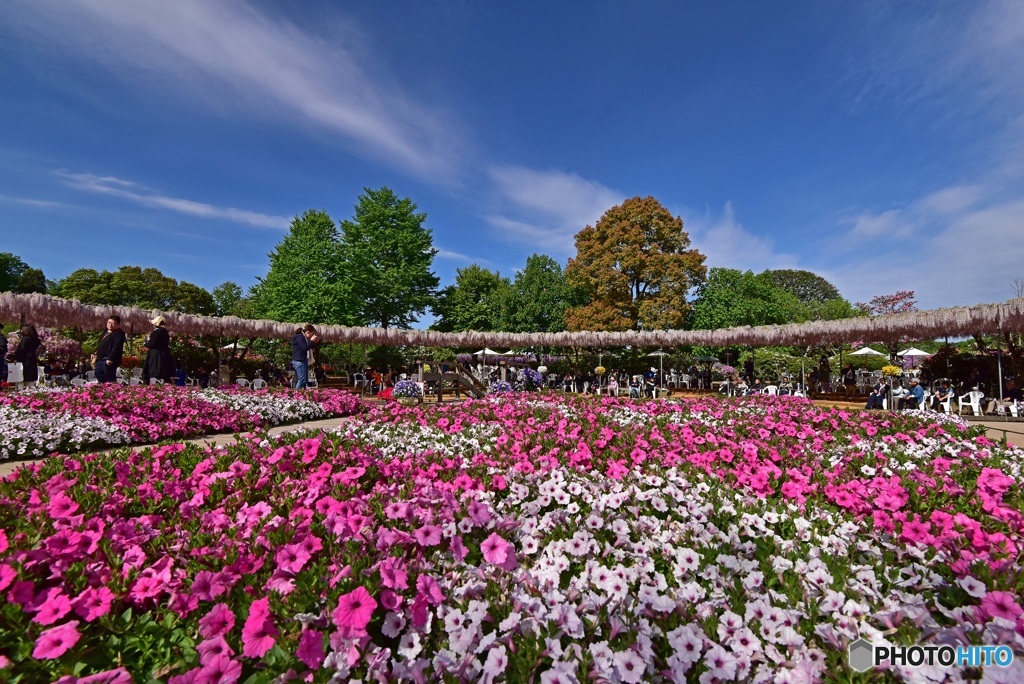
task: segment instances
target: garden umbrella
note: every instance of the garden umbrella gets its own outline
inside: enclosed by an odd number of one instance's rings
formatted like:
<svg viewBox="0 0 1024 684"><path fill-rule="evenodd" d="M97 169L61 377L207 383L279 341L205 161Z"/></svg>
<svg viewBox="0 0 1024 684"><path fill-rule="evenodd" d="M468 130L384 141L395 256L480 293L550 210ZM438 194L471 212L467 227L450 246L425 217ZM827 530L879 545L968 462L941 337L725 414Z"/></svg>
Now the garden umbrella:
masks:
<svg viewBox="0 0 1024 684"><path fill-rule="evenodd" d="M877 351L869 347L865 346L849 354L851 356L886 356L886 354Z"/></svg>
<svg viewBox="0 0 1024 684"><path fill-rule="evenodd" d="M663 358L669 354L660 349L656 351L646 355L649 356L655 356L659 357L659 383L663 386Z"/></svg>
<svg viewBox="0 0 1024 684"><path fill-rule="evenodd" d="M915 368L918 357L929 357L933 355L913 347L902 351L897 353L897 355L905 359L909 358L913 360L913 365Z"/></svg>

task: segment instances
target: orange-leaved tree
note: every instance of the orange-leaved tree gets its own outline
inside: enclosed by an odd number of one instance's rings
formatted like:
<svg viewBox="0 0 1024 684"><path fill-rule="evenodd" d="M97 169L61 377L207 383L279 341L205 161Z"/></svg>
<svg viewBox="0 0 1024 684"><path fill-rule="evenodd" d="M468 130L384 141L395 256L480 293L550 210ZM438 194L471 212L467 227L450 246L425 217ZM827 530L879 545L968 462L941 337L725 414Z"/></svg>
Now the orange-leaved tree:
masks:
<svg viewBox="0 0 1024 684"><path fill-rule="evenodd" d="M691 307L686 295L703 281L706 275L705 256L695 249L691 249L689 236L683 229L682 219L674 216L655 199L649 196L631 198L608 210L594 226L587 226L575 236L576 257L568 262L565 275L571 286L583 289L591 303L566 310L565 318L568 330L616 331L682 328Z"/></svg>

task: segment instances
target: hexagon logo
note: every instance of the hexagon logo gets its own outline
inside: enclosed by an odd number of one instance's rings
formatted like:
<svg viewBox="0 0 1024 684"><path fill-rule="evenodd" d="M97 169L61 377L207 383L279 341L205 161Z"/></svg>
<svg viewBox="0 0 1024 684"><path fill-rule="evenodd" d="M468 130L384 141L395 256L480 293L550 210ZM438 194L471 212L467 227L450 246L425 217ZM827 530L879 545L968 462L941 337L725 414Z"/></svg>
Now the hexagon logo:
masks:
<svg viewBox="0 0 1024 684"><path fill-rule="evenodd" d="M874 666L874 650L872 645L862 637L849 644L848 655L848 661L850 666L854 671L863 672Z"/></svg>

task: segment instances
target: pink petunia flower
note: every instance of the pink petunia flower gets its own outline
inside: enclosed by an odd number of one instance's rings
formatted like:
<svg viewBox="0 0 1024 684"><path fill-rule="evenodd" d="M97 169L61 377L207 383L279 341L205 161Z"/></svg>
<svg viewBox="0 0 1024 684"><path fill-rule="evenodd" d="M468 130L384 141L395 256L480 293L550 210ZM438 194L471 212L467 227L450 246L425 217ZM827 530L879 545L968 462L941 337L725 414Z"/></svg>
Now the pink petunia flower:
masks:
<svg viewBox="0 0 1024 684"><path fill-rule="evenodd" d="M310 629L303 632L300 637L299 641L299 645L296 652L296 657L312 669L318 669L323 662L325 657L325 653L323 647L323 634L319 631Z"/></svg>
<svg viewBox="0 0 1024 684"><path fill-rule="evenodd" d="M252 658L261 658L272 648L279 633L270 618L269 605L269 600L265 597L253 602L249 615L242 629L243 655Z"/></svg>
<svg viewBox="0 0 1024 684"><path fill-rule="evenodd" d="M108 614L115 595L109 588L104 586L97 588L89 587L75 599L74 605L75 613L87 621L90 622Z"/></svg>
<svg viewBox="0 0 1024 684"><path fill-rule="evenodd" d="M485 561L495 565L501 565L505 563L510 549L510 544L496 533L492 533L481 545L481 550Z"/></svg>
<svg viewBox="0 0 1024 684"><path fill-rule="evenodd" d="M195 648L199 654L199 661L201 665L207 665L214 659L221 656L225 656L229 657L234 655L234 651L222 636L218 636L199 643Z"/></svg>
<svg viewBox="0 0 1024 684"><path fill-rule="evenodd" d="M1012 621L1016 620L1017 616L1021 615L1024 611L1016 602L1013 594L1008 592L1000 591L994 591L988 593L981 601L981 607L987 617L992 618L997 617Z"/></svg>
<svg viewBox="0 0 1024 684"><path fill-rule="evenodd" d="M194 680L194 684L234 684L240 679L242 672L242 664L225 655L221 655L214 658L197 673Z"/></svg>
<svg viewBox="0 0 1024 684"><path fill-rule="evenodd" d="M227 591L227 586L223 583L220 573L216 573L209 571L200 571L195 576L191 588L192 593L201 600L210 601L214 599Z"/></svg>
<svg viewBox="0 0 1024 684"><path fill-rule="evenodd" d="M426 524L414 532L414 537L420 545L426 547L435 546L440 543L442 535L442 531L440 527L433 525Z"/></svg>
<svg viewBox="0 0 1024 684"><path fill-rule="evenodd" d="M77 629L78 621L72 621L43 631L36 641L31 657L38 659L55 659L60 657L77 643L81 636Z"/></svg>
<svg viewBox="0 0 1024 684"><path fill-rule="evenodd" d="M340 628L348 628L356 630L363 630L369 622L378 602L370 595L364 587L360 586L354 590L339 597L338 606L332 614L333 622Z"/></svg>
<svg viewBox="0 0 1024 684"><path fill-rule="evenodd" d="M32 621L44 625L50 625L65 617L72 609L72 601L57 587L53 587L39 595L28 610L38 612Z"/></svg>
<svg viewBox="0 0 1024 684"><path fill-rule="evenodd" d="M231 609L224 603L219 603L214 606L204 617L199 620L199 632L203 637L208 638L225 635L233 629L235 622L235 616Z"/></svg>

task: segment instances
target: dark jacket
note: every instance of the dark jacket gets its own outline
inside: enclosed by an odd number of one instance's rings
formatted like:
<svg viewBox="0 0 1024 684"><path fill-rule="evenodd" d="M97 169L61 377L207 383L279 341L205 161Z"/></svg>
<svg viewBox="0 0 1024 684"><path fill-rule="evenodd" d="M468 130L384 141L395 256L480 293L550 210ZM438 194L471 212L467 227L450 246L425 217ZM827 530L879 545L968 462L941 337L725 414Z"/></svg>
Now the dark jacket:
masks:
<svg viewBox="0 0 1024 684"><path fill-rule="evenodd" d="M291 360L304 363L308 363L308 353L315 345L315 343L307 339L304 334L300 333L294 336L292 340L292 355Z"/></svg>
<svg viewBox="0 0 1024 684"><path fill-rule="evenodd" d="M160 326L152 331L146 344L148 351L143 369L142 378L143 382L147 384L150 379L159 379L169 384L172 380L174 369L169 349L170 336L168 331Z"/></svg>
<svg viewBox="0 0 1024 684"><path fill-rule="evenodd" d="M22 335L18 345L14 353L15 360L23 363L23 380L26 382L34 382L38 380L38 351L41 343L38 337L33 337Z"/></svg>
<svg viewBox="0 0 1024 684"><path fill-rule="evenodd" d="M122 364L123 356L123 350L126 339L124 331L120 329L112 332L105 331L97 347L96 355L98 360L105 359L111 361L110 367L115 370Z"/></svg>

